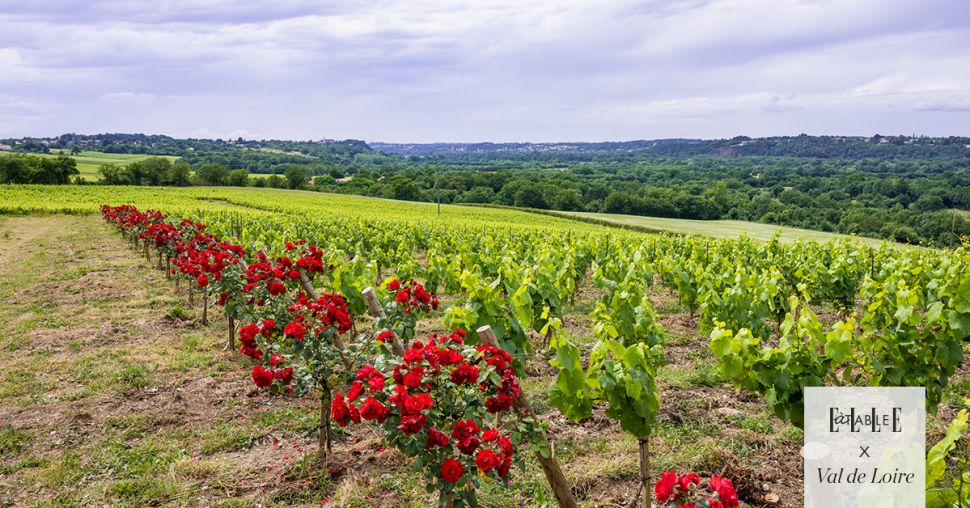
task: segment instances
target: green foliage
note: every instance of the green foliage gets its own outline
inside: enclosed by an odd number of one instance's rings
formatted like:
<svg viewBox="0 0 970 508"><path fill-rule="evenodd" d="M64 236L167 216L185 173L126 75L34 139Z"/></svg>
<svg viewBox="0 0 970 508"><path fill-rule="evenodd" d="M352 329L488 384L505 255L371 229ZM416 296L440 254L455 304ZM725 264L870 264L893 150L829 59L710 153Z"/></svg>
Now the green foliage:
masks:
<svg viewBox="0 0 970 508"><path fill-rule="evenodd" d="M588 368L583 373L578 347L564 339L556 340L553 345L557 355L551 362L559 371L556 381L549 391L549 402L567 417L575 421L590 417L593 402L602 401L608 403L606 414L619 422L622 429L640 439L647 438L651 433L660 403L660 399L655 380L658 366L663 363L663 330L655 322L651 303L635 272L631 270L622 281L607 281L603 284L610 288L596 306L591 315L597 340L590 351Z"/></svg>
<svg viewBox="0 0 970 508"><path fill-rule="evenodd" d="M970 440L967 436L969 412L964 408L949 425L946 435L929 450L926 463L927 508L944 508L970 506Z"/></svg>

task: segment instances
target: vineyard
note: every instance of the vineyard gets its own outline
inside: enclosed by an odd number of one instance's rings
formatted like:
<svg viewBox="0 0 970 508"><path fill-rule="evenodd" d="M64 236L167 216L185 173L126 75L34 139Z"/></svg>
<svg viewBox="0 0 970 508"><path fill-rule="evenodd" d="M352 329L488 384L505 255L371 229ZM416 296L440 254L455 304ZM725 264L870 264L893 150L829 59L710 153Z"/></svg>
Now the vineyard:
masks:
<svg viewBox="0 0 970 508"><path fill-rule="evenodd" d="M0 275L4 385L0 389L0 491L13 504L229 504L375 506L801 506L802 391L811 386L926 386L929 506L970 506L970 457L966 434L970 389L970 252L966 246L953 250L907 249L842 240L827 243L653 235L503 209L444 206L440 218L435 205L276 190L0 186Z"/></svg>

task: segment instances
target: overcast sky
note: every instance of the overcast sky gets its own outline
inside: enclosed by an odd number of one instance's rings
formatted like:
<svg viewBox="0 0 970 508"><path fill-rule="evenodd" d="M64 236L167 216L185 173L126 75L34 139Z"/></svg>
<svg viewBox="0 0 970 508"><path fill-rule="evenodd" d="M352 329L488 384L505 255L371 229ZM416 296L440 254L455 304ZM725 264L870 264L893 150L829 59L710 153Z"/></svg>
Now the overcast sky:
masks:
<svg viewBox="0 0 970 508"><path fill-rule="evenodd" d="M34 2L0 0L0 137L46 136L64 133L141 132L178 136L306 139L347 138L394 142L469 141L570 141L798 134L893 134L970 135L970 6L962 0L565 1L329 1L275 0L262 6L231 0L50 0Z"/></svg>

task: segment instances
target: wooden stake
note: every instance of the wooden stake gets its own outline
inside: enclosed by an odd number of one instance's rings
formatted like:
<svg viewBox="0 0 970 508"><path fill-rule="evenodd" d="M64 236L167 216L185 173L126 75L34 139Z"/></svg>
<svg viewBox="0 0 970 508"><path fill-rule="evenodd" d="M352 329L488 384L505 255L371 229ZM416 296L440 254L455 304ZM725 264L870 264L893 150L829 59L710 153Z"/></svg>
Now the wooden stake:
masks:
<svg viewBox="0 0 970 508"><path fill-rule="evenodd" d="M228 341L227 350L231 351L235 350L234 340L235 334L235 322L233 316L227 316L228 320Z"/></svg>
<svg viewBox="0 0 970 508"><path fill-rule="evenodd" d="M208 287L203 292L203 307L202 322L203 326L208 324L207 318L208 301Z"/></svg>
<svg viewBox="0 0 970 508"><path fill-rule="evenodd" d="M543 431L541 437L541 445L549 450L548 458L543 457L541 453L536 452L536 456L542 468L560 508L577 508L577 504L572 494L570 485L563 473L559 464L554 455L552 443L547 433ZM476 330L481 343L496 347L500 346L494 333L490 327L486 325ZM520 396L516 398L514 405L518 410L527 412L539 418L531 408L524 392L520 392Z"/></svg>
<svg viewBox="0 0 970 508"><path fill-rule="evenodd" d="M649 469L649 437L639 440L640 471L641 485L644 490L641 505L642 508L651 508L651 485Z"/></svg>
<svg viewBox="0 0 970 508"><path fill-rule="evenodd" d="M321 389L320 426L318 442L319 446L318 461L321 465L327 465L331 454L330 416L331 395L329 387L325 381Z"/></svg>
<svg viewBox="0 0 970 508"><path fill-rule="evenodd" d="M376 317L381 318L385 318L386 314L376 295L376 294L372 287L368 287L361 291L371 313ZM392 331L392 341L391 343L394 353L399 356L403 356L404 352L404 347L399 338Z"/></svg>
<svg viewBox="0 0 970 508"><path fill-rule="evenodd" d="M300 281L309 298L315 301L319 299L319 296L317 292L313 287L306 273L302 268L298 268L299 278ZM353 371L353 365L350 359L345 356L344 351L347 349L345 344L338 334L333 337L333 343L338 349L343 364L349 372Z"/></svg>

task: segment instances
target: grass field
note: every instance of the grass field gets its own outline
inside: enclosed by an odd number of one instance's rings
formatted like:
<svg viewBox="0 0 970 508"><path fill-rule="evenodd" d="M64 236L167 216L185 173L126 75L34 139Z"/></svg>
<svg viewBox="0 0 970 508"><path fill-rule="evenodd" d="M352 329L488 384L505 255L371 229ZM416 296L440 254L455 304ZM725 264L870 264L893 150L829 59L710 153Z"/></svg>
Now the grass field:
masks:
<svg viewBox="0 0 970 508"><path fill-rule="evenodd" d="M800 240L813 240L821 242L839 239L851 239L872 246L880 246L884 241L877 239L794 228L775 225L733 220L696 220L650 217L614 214L579 212L560 212L568 215L605 221L623 225L631 225L682 234L692 234L716 238L736 238L743 234L758 240L770 240L775 234L779 234L780 241L785 242Z"/></svg>
<svg viewBox="0 0 970 508"><path fill-rule="evenodd" d="M97 181L100 177L99 168L102 164L121 165L127 164L150 157L152 155L126 154L121 154L92 151L83 151L76 155L70 155L69 151L61 149L53 149L50 154L33 154L31 155L49 156L53 157L62 154L70 156L75 159L81 178L87 181ZM175 156L160 156L174 161L179 158ZM11 154L11 152L0 152L0 155L5 154Z"/></svg>

